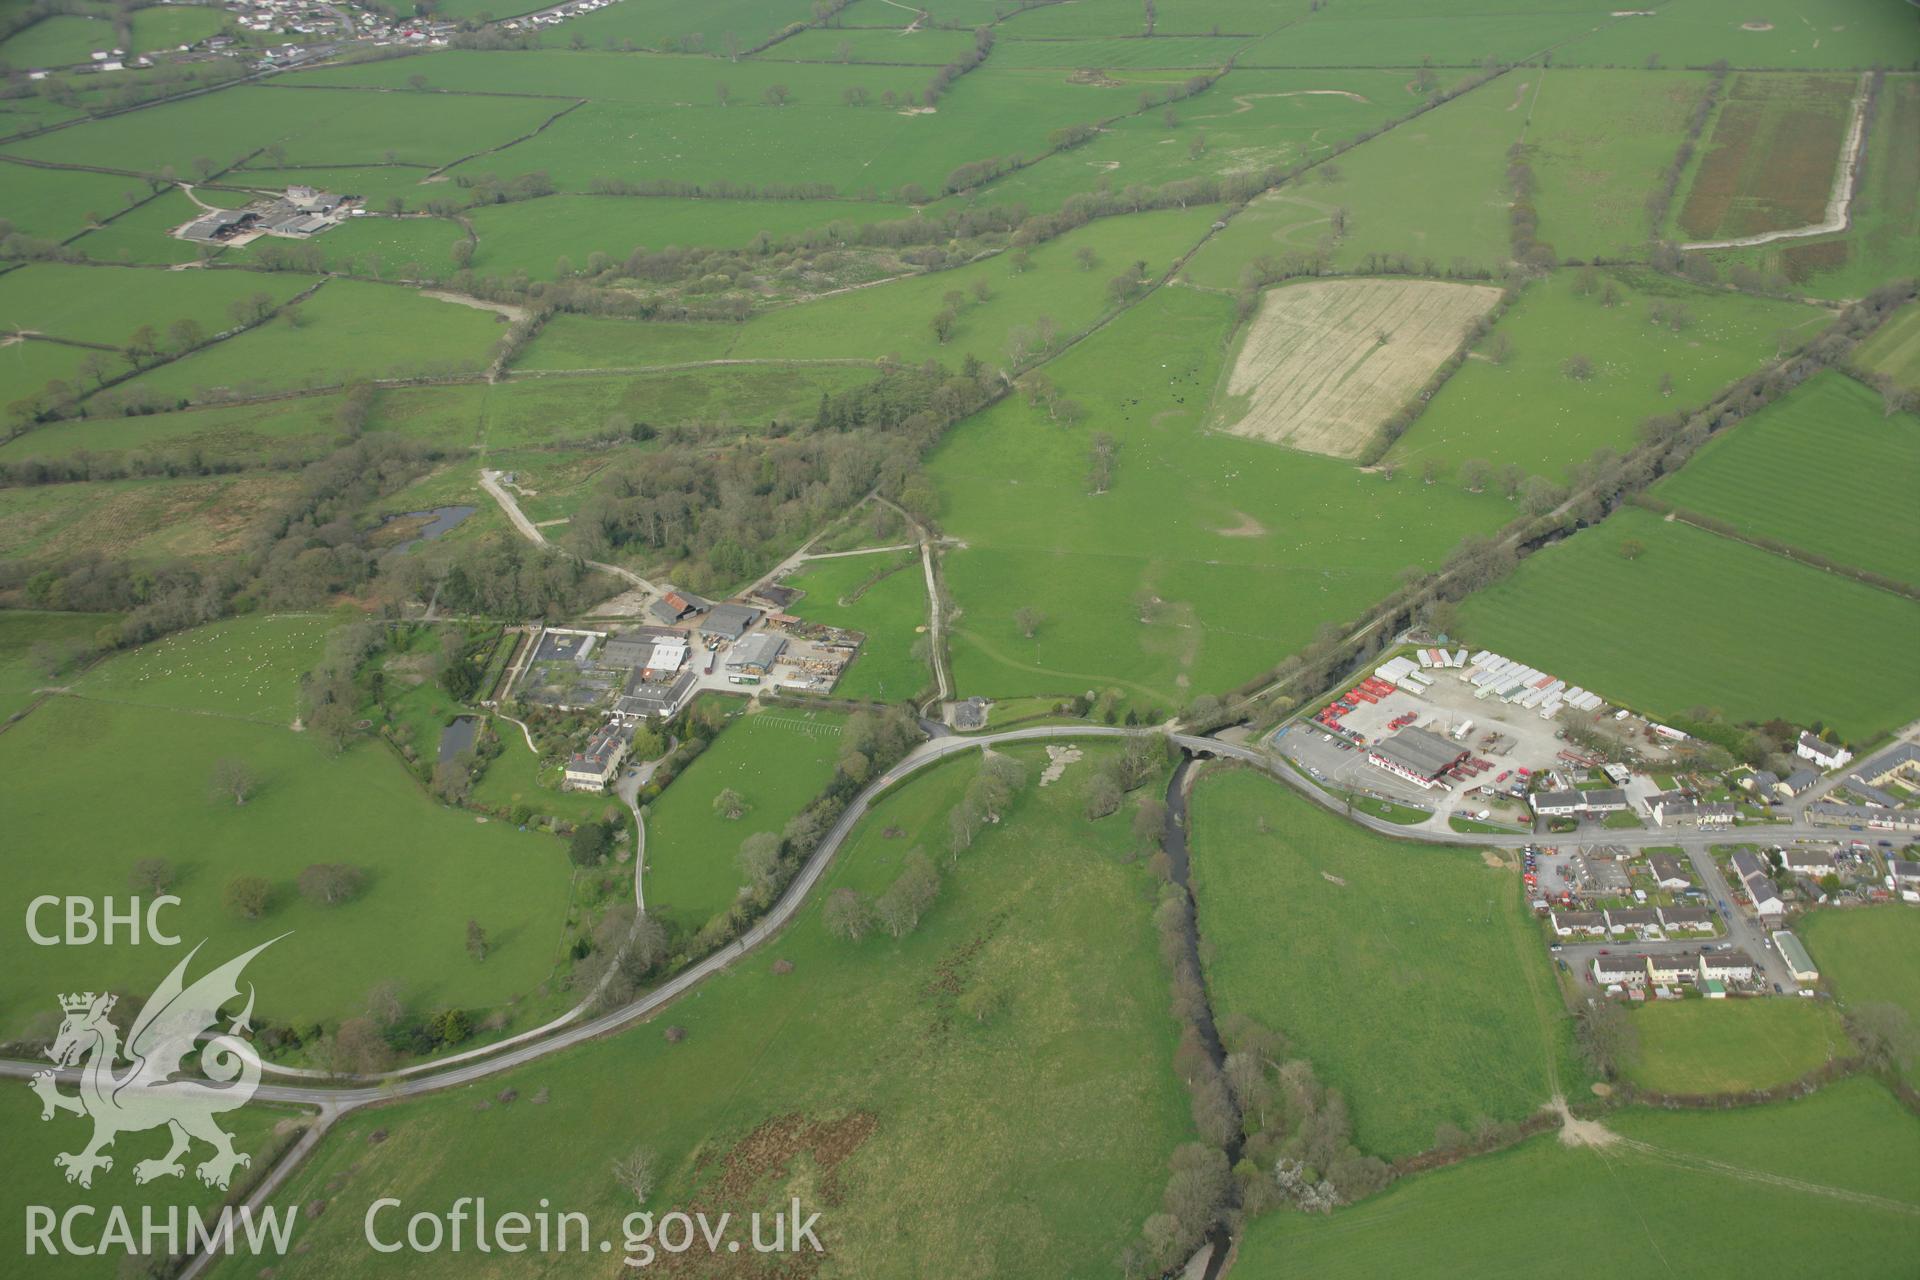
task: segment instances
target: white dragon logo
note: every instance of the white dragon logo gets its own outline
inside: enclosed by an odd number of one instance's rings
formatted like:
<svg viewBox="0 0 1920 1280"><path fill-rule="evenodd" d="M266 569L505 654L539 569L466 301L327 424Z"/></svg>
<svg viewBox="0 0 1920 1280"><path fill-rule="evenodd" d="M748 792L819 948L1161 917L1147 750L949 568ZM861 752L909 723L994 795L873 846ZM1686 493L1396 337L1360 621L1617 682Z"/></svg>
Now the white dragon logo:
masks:
<svg viewBox="0 0 1920 1280"><path fill-rule="evenodd" d="M248 1031L254 996L249 983L246 1006L224 1033L206 1034L215 1030L221 1006L239 996L238 979L245 966L277 937L239 956L185 987L183 977L198 944L172 971L140 1011L122 1050L118 1031L108 1019L117 997L88 993L60 997L66 1017L48 1054L58 1069L78 1068L78 1095L58 1092L56 1070L43 1070L32 1076L31 1087L43 1103L43 1122L61 1111L92 1117L96 1126L91 1140L82 1151L54 1156L67 1180L89 1188L95 1170L112 1170L113 1158L103 1153L120 1133L168 1127L172 1146L162 1158L138 1161L133 1170L136 1183L185 1174L181 1159L196 1138L215 1148L212 1157L196 1167L201 1182L225 1190L235 1169L250 1164L250 1155L234 1151L231 1137L214 1121L218 1115L245 1106L260 1083L260 1058L240 1033ZM184 1060L198 1048L201 1079L184 1073ZM132 1065L121 1074L114 1069L123 1059Z"/></svg>

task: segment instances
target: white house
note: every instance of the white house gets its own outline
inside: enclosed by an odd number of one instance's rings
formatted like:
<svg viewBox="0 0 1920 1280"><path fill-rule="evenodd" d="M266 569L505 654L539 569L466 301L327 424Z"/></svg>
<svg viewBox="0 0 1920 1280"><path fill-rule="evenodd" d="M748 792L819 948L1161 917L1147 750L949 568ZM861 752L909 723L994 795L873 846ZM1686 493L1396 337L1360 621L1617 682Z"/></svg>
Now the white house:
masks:
<svg viewBox="0 0 1920 1280"><path fill-rule="evenodd" d="M1590 937L1600 937L1605 935L1607 928L1604 914L1596 912L1550 912L1550 918L1557 937L1571 937L1577 934Z"/></svg>
<svg viewBox="0 0 1920 1280"><path fill-rule="evenodd" d="M1732 868L1752 902L1756 912L1763 917L1778 916L1784 912L1784 902L1780 897L1762 860L1756 854L1743 850L1732 855Z"/></svg>
<svg viewBox="0 0 1920 1280"><path fill-rule="evenodd" d="M1754 962L1745 953L1737 950L1726 950L1718 952L1703 952L1699 957L1698 974L1701 979L1708 980L1752 982L1755 972Z"/></svg>
<svg viewBox="0 0 1920 1280"><path fill-rule="evenodd" d="M1809 760L1828 770L1842 767L1853 759L1853 754L1841 745L1826 742L1810 733L1802 731L1797 742L1796 753L1800 758Z"/></svg>
<svg viewBox="0 0 1920 1280"><path fill-rule="evenodd" d="M1897 859L1888 859L1889 873L1886 878L1888 888L1896 892L1907 902L1920 902L1920 862Z"/></svg>
<svg viewBox="0 0 1920 1280"><path fill-rule="evenodd" d="M1784 863L1787 869L1795 873L1817 878L1834 872L1836 868L1832 858L1827 852L1796 847L1788 847L1783 854Z"/></svg>

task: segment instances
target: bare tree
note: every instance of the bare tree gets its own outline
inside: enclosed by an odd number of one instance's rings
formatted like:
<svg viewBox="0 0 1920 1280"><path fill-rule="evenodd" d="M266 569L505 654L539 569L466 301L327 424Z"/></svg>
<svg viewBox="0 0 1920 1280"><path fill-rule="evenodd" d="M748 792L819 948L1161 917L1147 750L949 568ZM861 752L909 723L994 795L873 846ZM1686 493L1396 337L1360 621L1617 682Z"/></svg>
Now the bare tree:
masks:
<svg viewBox="0 0 1920 1280"><path fill-rule="evenodd" d="M612 1162L612 1174L618 1186L633 1196L636 1202L643 1203L649 1198L656 1182L659 1161L653 1148L639 1145L624 1157Z"/></svg>
<svg viewBox="0 0 1920 1280"><path fill-rule="evenodd" d="M721 790L715 797L712 807L714 813L728 820L739 820L747 811L749 807L744 797L735 789L728 787Z"/></svg>
<svg viewBox="0 0 1920 1280"><path fill-rule="evenodd" d="M466 946L469 956L477 961L484 961L489 953L490 945L485 929L475 919L468 919L466 926Z"/></svg>
<svg viewBox="0 0 1920 1280"><path fill-rule="evenodd" d="M158 857L142 858L135 863L129 877L129 884L134 892L155 895L164 894L172 885L177 877L171 862Z"/></svg>
<svg viewBox="0 0 1920 1280"><path fill-rule="evenodd" d="M1025 638L1032 639L1045 621L1045 615L1034 606L1026 605L1015 610L1013 617L1016 626Z"/></svg>
<svg viewBox="0 0 1920 1280"><path fill-rule="evenodd" d="M297 881L299 892L315 905L331 906L343 903L355 896L364 886L366 876L359 868L340 863L311 864L301 872Z"/></svg>
<svg viewBox="0 0 1920 1280"><path fill-rule="evenodd" d="M252 767L244 761L234 758L222 758L215 763L209 785L209 797L216 800L231 799L236 807L244 805L258 789L260 779Z"/></svg>
<svg viewBox="0 0 1920 1280"><path fill-rule="evenodd" d="M847 941L859 942L873 926L873 908L866 898L854 890L842 888L834 891L829 897L824 910L825 923L830 933Z"/></svg>

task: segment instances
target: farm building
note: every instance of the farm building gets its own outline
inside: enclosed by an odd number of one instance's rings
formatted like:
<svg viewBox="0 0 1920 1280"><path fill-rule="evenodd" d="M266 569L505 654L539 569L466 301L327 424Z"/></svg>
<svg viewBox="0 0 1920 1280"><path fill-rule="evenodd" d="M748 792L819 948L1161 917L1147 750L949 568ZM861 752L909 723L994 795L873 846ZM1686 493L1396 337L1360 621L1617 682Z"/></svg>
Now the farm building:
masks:
<svg viewBox="0 0 1920 1280"><path fill-rule="evenodd" d="M1852 753L1840 745L1829 743L1808 732L1801 732L1797 743L1796 754L1801 758L1812 761L1823 769L1841 768L1853 758Z"/></svg>
<svg viewBox="0 0 1920 1280"><path fill-rule="evenodd" d="M756 679L767 675L786 647L786 637L774 632L762 631L744 639L735 645L726 658L725 665L729 677Z"/></svg>
<svg viewBox="0 0 1920 1280"><path fill-rule="evenodd" d="M609 722L596 731L583 750L572 755L566 767L564 782L566 788L572 790L603 790L615 776L629 749L628 731L619 722Z"/></svg>
<svg viewBox="0 0 1920 1280"><path fill-rule="evenodd" d="M1733 855L1731 866L1753 904L1756 912L1762 916L1779 916L1784 910L1784 904L1773 884L1762 858L1751 852L1742 849Z"/></svg>
<svg viewBox="0 0 1920 1280"><path fill-rule="evenodd" d="M618 634L601 647L597 661L601 666L669 675L685 663L688 649L685 633L656 628L638 628Z"/></svg>
<svg viewBox="0 0 1920 1280"><path fill-rule="evenodd" d="M1649 856L1649 863L1658 886L1663 889L1681 890L1692 885L1690 871L1685 861L1678 855L1666 853L1656 853Z"/></svg>
<svg viewBox="0 0 1920 1280"><path fill-rule="evenodd" d="M649 606L649 614L660 622L669 625L680 622L708 608L707 602L694 594L679 591L669 586L660 597Z"/></svg>
<svg viewBox="0 0 1920 1280"><path fill-rule="evenodd" d="M605 637L605 633L581 630L549 628L542 632L532 660L537 663L558 662L585 663L597 643Z"/></svg>
<svg viewBox="0 0 1920 1280"><path fill-rule="evenodd" d="M1819 972L1807 950L1793 933L1786 931L1777 931L1772 934L1772 943L1798 982L1812 982L1818 980Z"/></svg>
<svg viewBox="0 0 1920 1280"><path fill-rule="evenodd" d="M730 641L737 640L759 621L762 611L752 607L735 603L714 605L699 626L704 634Z"/></svg>
<svg viewBox="0 0 1920 1280"><path fill-rule="evenodd" d="M695 691L698 676L690 668L671 681L632 682L626 693L615 701L612 712L613 716L622 723L631 724L651 718L671 718L682 709Z"/></svg>
<svg viewBox="0 0 1920 1280"><path fill-rule="evenodd" d="M1467 750L1434 733L1418 728L1408 728L1372 746L1368 756L1369 762L1426 789L1443 784L1439 780L1443 774L1468 756Z"/></svg>

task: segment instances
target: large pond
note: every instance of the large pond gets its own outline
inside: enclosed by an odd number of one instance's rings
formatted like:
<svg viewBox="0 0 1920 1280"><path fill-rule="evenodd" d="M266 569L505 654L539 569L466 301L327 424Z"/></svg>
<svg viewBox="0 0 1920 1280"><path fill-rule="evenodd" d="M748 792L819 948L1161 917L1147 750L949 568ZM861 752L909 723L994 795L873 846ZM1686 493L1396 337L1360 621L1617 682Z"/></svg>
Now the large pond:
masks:
<svg viewBox="0 0 1920 1280"><path fill-rule="evenodd" d="M394 551L403 552L422 542L434 540L450 531L475 513L477 508L471 505L452 505L388 516L383 522L384 527L406 522L415 525L411 536L393 546Z"/></svg>

